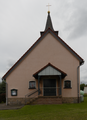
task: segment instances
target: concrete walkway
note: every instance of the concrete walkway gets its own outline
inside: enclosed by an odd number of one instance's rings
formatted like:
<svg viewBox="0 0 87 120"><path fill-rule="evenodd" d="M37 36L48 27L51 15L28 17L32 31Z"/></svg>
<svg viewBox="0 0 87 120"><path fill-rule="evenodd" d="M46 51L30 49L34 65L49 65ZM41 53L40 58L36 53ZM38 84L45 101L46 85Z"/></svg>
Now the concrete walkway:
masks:
<svg viewBox="0 0 87 120"><path fill-rule="evenodd" d="M6 103L2 103L4 104L0 104L0 110L11 110L16 109L20 109L25 105L15 106L11 106L7 105L6 107Z"/></svg>

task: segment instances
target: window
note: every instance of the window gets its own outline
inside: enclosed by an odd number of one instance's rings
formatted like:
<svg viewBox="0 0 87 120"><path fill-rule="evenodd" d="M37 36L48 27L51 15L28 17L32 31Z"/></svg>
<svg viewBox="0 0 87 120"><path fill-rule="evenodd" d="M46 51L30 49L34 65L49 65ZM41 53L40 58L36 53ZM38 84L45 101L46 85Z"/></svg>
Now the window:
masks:
<svg viewBox="0 0 87 120"><path fill-rule="evenodd" d="M66 80L65 82L64 80L64 88L71 88L71 81L70 80Z"/></svg>
<svg viewBox="0 0 87 120"><path fill-rule="evenodd" d="M36 82L34 81L29 81L29 89L35 89L36 87Z"/></svg>
<svg viewBox="0 0 87 120"><path fill-rule="evenodd" d="M11 96L17 96L17 89L12 89L11 92Z"/></svg>

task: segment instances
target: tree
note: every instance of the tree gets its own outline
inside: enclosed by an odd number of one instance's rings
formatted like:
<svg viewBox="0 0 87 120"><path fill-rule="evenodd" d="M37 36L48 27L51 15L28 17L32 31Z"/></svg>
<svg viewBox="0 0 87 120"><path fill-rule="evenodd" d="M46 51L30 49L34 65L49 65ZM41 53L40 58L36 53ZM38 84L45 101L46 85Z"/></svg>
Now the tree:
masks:
<svg viewBox="0 0 87 120"><path fill-rule="evenodd" d="M84 87L87 86L83 83L84 84L80 84L80 90L84 90Z"/></svg>
<svg viewBox="0 0 87 120"><path fill-rule="evenodd" d="M6 93L6 84L3 80L0 84L0 94L5 93Z"/></svg>
<svg viewBox="0 0 87 120"><path fill-rule="evenodd" d="M0 82L0 104L2 102L6 102L6 84L3 80L1 84Z"/></svg>

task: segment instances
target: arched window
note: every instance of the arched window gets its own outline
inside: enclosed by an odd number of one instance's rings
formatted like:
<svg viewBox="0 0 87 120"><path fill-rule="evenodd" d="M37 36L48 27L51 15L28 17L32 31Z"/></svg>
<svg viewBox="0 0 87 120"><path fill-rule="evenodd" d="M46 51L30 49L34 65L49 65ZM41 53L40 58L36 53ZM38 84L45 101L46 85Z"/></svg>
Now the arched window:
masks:
<svg viewBox="0 0 87 120"><path fill-rule="evenodd" d="M64 88L71 88L71 81L69 80L65 80L64 83Z"/></svg>

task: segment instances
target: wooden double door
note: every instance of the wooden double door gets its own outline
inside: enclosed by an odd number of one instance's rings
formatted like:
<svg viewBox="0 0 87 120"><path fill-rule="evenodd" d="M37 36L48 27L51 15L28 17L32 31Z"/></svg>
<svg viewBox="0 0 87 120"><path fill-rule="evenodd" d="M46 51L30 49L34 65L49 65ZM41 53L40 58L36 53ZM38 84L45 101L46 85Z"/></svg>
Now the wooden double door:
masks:
<svg viewBox="0 0 87 120"><path fill-rule="evenodd" d="M44 96L56 96L56 79L44 79L43 82L43 86Z"/></svg>

